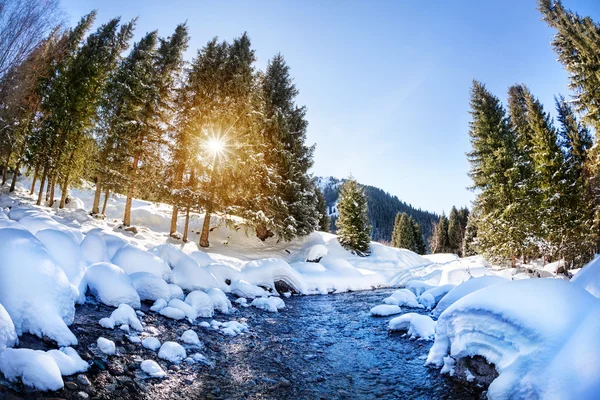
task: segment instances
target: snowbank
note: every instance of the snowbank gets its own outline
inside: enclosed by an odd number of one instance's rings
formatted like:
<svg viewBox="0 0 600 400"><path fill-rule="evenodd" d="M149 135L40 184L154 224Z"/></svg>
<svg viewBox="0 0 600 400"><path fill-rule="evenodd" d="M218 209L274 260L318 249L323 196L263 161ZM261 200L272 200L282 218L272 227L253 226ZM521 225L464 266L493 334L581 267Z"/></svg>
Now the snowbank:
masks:
<svg viewBox="0 0 600 400"><path fill-rule="evenodd" d="M18 343L18 340L14 325L8 313L4 307L0 303L0 351L7 347L11 347Z"/></svg>
<svg viewBox="0 0 600 400"><path fill-rule="evenodd" d="M485 287L462 298L447 308L439 317L435 334L435 342L428 355L427 364L442 366L449 355L454 359L479 355L495 366L499 374L489 387L488 395L489 399L520 398L559 398L563 399L594 398L600 391L600 364L597 360L600 355L600 305L597 299L577 285L559 279L528 279Z"/></svg>
<svg viewBox="0 0 600 400"><path fill-rule="evenodd" d="M77 340L67 326L71 324L74 318L76 294L63 270L58 267L41 242L30 233L24 230L11 228L0 229L0 302L11 317L18 335L25 331L40 337L47 336L55 341L61 346L77 344Z"/></svg>
<svg viewBox="0 0 600 400"><path fill-rule="evenodd" d="M427 340L431 340L435 333L436 322L429 317L428 316L415 313L408 313L390 320L388 328L391 331L407 331L408 335L413 339L419 338Z"/></svg>
<svg viewBox="0 0 600 400"><path fill-rule="evenodd" d="M384 304L400 306L405 306L411 308L424 308L424 306L418 303L416 297L414 293L407 289L401 289L396 291L391 295L383 300Z"/></svg>
<svg viewBox="0 0 600 400"><path fill-rule="evenodd" d="M136 289L133 285L130 276L125 273L122 268L110 263L102 262L91 265L87 270L84 278L90 291L99 302L113 307L117 307L121 304L126 304L136 309L140 309L140 298Z"/></svg>
<svg viewBox="0 0 600 400"><path fill-rule="evenodd" d="M304 283L302 278L288 263L281 259L273 258L266 258L268 259L255 260L247 262L242 269L243 278L250 283L255 285L264 287L274 291L276 290L275 283L282 281L297 293L305 293Z"/></svg>
<svg viewBox="0 0 600 400"><path fill-rule="evenodd" d="M498 284L509 282L507 279L496 276L481 276L483 277L473 278L459 285L448 292L438 303L435 309L430 313L435 319L450 306L463 297L480 289Z"/></svg>
<svg viewBox="0 0 600 400"><path fill-rule="evenodd" d="M251 306L261 309L265 311L274 312L278 312L278 310L285 308L285 304L281 298L277 297L269 297L267 298L257 298L252 301Z"/></svg>
<svg viewBox="0 0 600 400"><path fill-rule="evenodd" d="M594 259L583 267L571 280L574 283L582 287L596 297L600 297L600 256L597 255Z"/></svg>
<svg viewBox="0 0 600 400"><path fill-rule="evenodd" d="M165 280L147 272L137 272L129 276L131 279L133 286L137 292L141 300L155 301L161 298L167 299L171 297L171 289Z"/></svg>
<svg viewBox="0 0 600 400"><path fill-rule="evenodd" d="M127 244L118 250L112 259L112 263L122 268L127 274L131 274L139 272L148 272L160 278L165 278L171 271L168 265L160 258L147 251L138 248L132 245Z"/></svg>
<svg viewBox="0 0 600 400"><path fill-rule="evenodd" d="M38 351L29 349L5 349L0 354L0 371L8 381L15 382L21 379L24 385L40 391L55 391L61 389L64 385L60 370L53 357L42 351Z"/></svg>

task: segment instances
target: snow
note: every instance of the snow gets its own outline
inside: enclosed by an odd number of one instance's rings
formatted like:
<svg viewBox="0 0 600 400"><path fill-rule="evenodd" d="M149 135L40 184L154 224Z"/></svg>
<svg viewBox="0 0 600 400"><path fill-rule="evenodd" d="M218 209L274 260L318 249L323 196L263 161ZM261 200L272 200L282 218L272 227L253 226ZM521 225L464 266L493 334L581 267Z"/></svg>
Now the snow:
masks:
<svg viewBox="0 0 600 400"><path fill-rule="evenodd" d="M178 299L174 299L169 302L168 307L175 308L181 310L189 321L193 323L196 320L197 316L196 309L187 303Z"/></svg>
<svg viewBox="0 0 600 400"><path fill-rule="evenodd" d="M250 284L250 283L244 280L233 281L230 287L230 293L239 297L254 299L254 298L259 297L267 296L269 294L265 290L258 286Z"/></svg>
<svg viewBox="0 0 600 400"><path fill-rule="evenodd" d="M131 279L133 285L139 296L140 300L144 301L146 300L155 301L161 298L171 298L171 289L165 280L147 272L137 272L129 276Z"/></svg>
<svg viewBox="0 0 600 400"><path fill-rule="evenodd" d="M168 304L166 300L164 299L157 299L154 303L150 308L151 311L158 312L164 308L167 307Z"/></svg>
<svg viewBox="0 0 600 400"><path fill-rule="evenodd" d="M162 359L176 364L180 362L187 357L185 349L179 344L171 341L166 341L168 342L163 343L159 350L158 357Z"/></svg>
<svg viewBox="0 0 600 400"><path fill-rule="evenodd" d="M118 250L112 259L112 263L120 267L128 274L133 274L137 272L148 272L160 278L163 278L169 274L171 270L167 264L160 258L147 251L138 248L132 245L127 244Z"/></svg>
<svg viewBox="0 0 600 400"><path fill-rule="evenodd" d="M169 283L168 286L170 290L170 295L169 299L178 299L183 300L185 297L183 290L178 286L174 284Z"/></svg>
<svg viewBox="0 0 600 400"><path fill-rule="evenodd" d="M444 285L438 286L425 291L420 295L418 299L419 303L423 305L428 310L432 309L437 303L443 297L450 291L456 287L456 285L450 284L446 284Z"/></svg>
<svg viewBox="0 0 600 400"><path fill-rule="evenodd" d="M198 337L197 333L190 329L191 330L186 330L181 336L181 341L187 344L192 345L199 345L200 343L199 337Z"/></svg>
<svg viewBox="0 0 600 400"><path fill-rule="evenodd" d="M159 312L160 314L167 318L178 320L184 319L186 317L185 312L178 308L168 306L164 308L162 308Z"/></svg>
<svg viewBox="0 0 600 400"><path fill-rule="evenodd" d="M196 290L191 292L187 295L185 299L185 303L189 304L195 311L197 317L204 318L212 318L214 312L214 308L213 303L209 295L204 292Z"/></svg>
<svg viewBox="0 0 600 400"><path fill-rule="evenodd" d="M240 323L236 321L229 321L224 323L220 327L222 333L228 336L236 336L245 333L249 332L248 324L244 323Z"/></svg>
<svg viewBox="0 0 600 400"><path fill-rule="evenodd" d="M152 360L143 360L140 366L143 372L144 372L148 375L153 378L163 378L167 376L166 372L159 366L159 364Z"/></svg>
<svg viewBox="0 0 600 400"><path fill-rule="evenodd" d="M107 247L105 242L103 238L97 234L91 233L86 235L86 236L81 243L80 246L84 261L87 265L91 265L95 263L108 261L107 252Z"/></svg>
<svg viewBox="0 0 600 400"><path fill-rule="evenodd" d="M53 391L61 389L64 385L60 369L53 357L42 351L38 351L29 349L5 349L0 354L0 371L8 381L15 382L21 379L24 385L40 391Z"/></svg>
<svg viewBox="0 0 600 400"><path fill-rule="evenodd" d="M385 305L379 305L374 307L370 309L370 314L374 316L388 316L401 313L401 311L402 311L400 307L396 305L387 305L383 304Z"/></svg>
<svg viewBox="0 0 600 400"><path fill-rule="evenodd" d="M232 309L232 305L231 303L223 291L217 288L212 288L207 291L207 293L211 300L215 311L217 311L224 314L228 314Z"/></svg>
<svg viewBox="0 0 600 400"><path fill-rule="evenodd" d="M261 309L265 311L273 312L277 312L285 308L285 303L281 298L277 297L270 297L266 298L257 298L252 301L251 306Z"/></svg>
<svg viewBox="0 0 600 400"><path fill-rule="evenodd" d="M170 282L177 285L183 289L188 291L197 290L207 290L207 289L220 286L217 280L210 272L210 271L200 266L193 259L186 255L186 256L182 258L174 268L170 275Z"/></svg>
<svg viewBox="0 0 600 400"><path fill-rule="evenodd" d="M406 331L410 337L414 339L418 338L426 340L431 340L435 334L436 322L434 321L428 316L415 313L407 313L390 320L388 328L391 331Z"/></svg>
<svg viewBox="0 0 600 400"><path fill-rule="evenodd" d="M131 278L127 275L123 269L113 264L105 262L101 262L91 265L87 270L84 279L90 291L98 301L108 306L117 307L121 304L126 304L136 309L140 308L140 298L136 289L133 285Z"/></svg>
<svg viewBox="0 0 600 400"><path fill-rule="evenodd" d="M116 350L115 343L112 341L108 339L101 337L97 339L97 346L99 350L103 353L107 355L114 355L116 354Z"/></svg>
<svg viewBox="0 0 600 400"><path fill-rule="evenodd" d="M308 254L306 260L309 262L313 262L311 261L317 262L322 258L326 256L327 256L328 252L327 248L324 245L320 244L316 244L309 249Z"/></svg>
<svg viewBox="0 0 600 400"><path fill-rule="evenodd" d="M142 340L142 345L143 347L151 350L154 351L158 350L161 346L160 342L157 338L153 337L148 337Z"/></svg>
<svg viewBox="0 0 600 400"><path fill-rule="evenodd" d="M0 351L7 347L11 347L18 343L18 339L16 331L13 323L8 313L4 307L0 303Z"/></svg>
<svg viewBox="0 0 600 400"><path fill-rule="evenodd" d="M595 398L600 391L600 365L597 361L600 354L600 304L597 298L577 285L564 280L544 278L514 281L485 287L461 298L441 313L437 323L434 344L429 353L427 363L442 366L446 357L457 359L479 355L495 366L499 376L491 384L488 391L488 398Z"/></svg>
<svg viewBox="0 0 600 400"><path fill-rule="evenodd" d="M59 350L51 350L47 351L47 354L52 357L59 368L61 375L66 376L87 371L89 367L88 363L84 361L74 349L70 347L64 347Z"/></svg>
<svg viewBox="0 0 600 400"><path fill-rule="evenodd" d="M596 297L600 297L600 256L596 254L596 257L582 268L571 280L574 283L582 287Z"/></svg>
<svg viewBox="0 0 600 400"><path fill-rule="evenodd" d="M63 270L58 267L41 242L30 233L25 230L12 228L0 228L0 301L12 319L16 331L19 336L25 331L40 337L46 336L54 340L61 346L77 344L77 340L68 327L73 321L75 310L76 290L71 286L67 277Z"/></svg>
<svg viewBox="0 0 600 400"><path fill-rule="evenodd" d="M436 307L431 313L434 318L438 318L440 314L450 306L463 297L471 293L489 286L509 282L507 279L496 276L481 276L483 277L473 278L459 285L448 292L439 302Z"/></svg>
<svg viewBox="0 0 600 400"><path fill-rule="evenodd" d="M105 328L114 329L115 326L119 326L124 324L127 325L135 330L140 331L144 330L138 318L136 313L133 308L126 304L121 304L117 309L112 312L110 317L101 319L99 323Z"/></svg>
<svg viewBox="0 0 600 400"><path fill-rule="evenodd" d="M384 304L400 306L403 306L411 308L424 308L424 306L418 303L416 297L414 293L407 289L401 289L396 291L391 295L382 301Z"/></svg>
<svg viewBox="0 0 600 400"><path fill-rule="evenodd" d="M298 293L304 293L304 285L301 277L288 263L281 259L275 258L262 259L250 261L243 266L242 273L245 280L252 284L275 290L275 283L279 281L283 281Z"/></svg>

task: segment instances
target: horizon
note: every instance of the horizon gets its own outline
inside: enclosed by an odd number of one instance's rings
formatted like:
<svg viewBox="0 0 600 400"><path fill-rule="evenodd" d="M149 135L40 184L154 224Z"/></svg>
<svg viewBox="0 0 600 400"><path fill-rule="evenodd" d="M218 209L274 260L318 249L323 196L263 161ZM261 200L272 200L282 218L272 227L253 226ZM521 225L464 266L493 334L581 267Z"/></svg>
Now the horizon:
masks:
<svg viewBox="0 0 600 400"><path fill-rule="evenodd" d="M414 207L440 214L449 212L452 206L470 208L475 194L466 188L472 183L468 175L469 165L465 154L470 148L468 132L469 110L468 98L472 80L480 80L505 103L507 88L514 83L525 83L554 116L554 95L570 95L567 85L567 74L550 45L554 32L541 20L534 1L485 2L467 1L457 4L429 4L382 2L377 9L359 1L342 8L334 4L261 2L207 3L181 2L174 8L172 4L106 1L99 7L95 1L64 0L62 4L73 26L85 13L98 8L97 25L117 15L127 20L138 16L134 40L149 30L158 29L160 36L169 36L177 24L187 20L191 38L185 58L188 62L213 36L229 41L247 31L256 52L258 69L264 70L268 59L280 52L288 63L299 93L297 103L307 107L308 143L317 145L312 171L315 176L345 178L352 174L361 184L378 187ZM600 4L592 1L565 0L565 7L600 20Z"/></svg>

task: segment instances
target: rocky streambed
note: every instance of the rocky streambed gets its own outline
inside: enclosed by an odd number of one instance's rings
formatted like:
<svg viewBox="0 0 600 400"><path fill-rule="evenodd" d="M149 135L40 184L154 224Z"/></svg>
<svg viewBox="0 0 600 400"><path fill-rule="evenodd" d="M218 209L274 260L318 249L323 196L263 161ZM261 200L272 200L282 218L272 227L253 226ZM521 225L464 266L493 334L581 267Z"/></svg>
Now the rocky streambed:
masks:
<svg viewBox="0 0 600 400"><path fill-rule="evenodd" d="M269 313L252 307L246 308L239 307L233 314L214 316L216 320L224 322L233 320L248 323L251 332L233 337L225 336L220 331L198 326L200 319L193 325L186 321L174 321L148 310L148 305L143 306L145 331L161 341L177 341L184 331L192 329L198 333L201 345L185 346L188 354L201 353L207 360L193 364L181 363L176 365L159 359L156 353L130 341L127 333L118 328L111 330L102 328L98 323L101 318L109 316L113 309L91 301L78 307L72 330L79 340L76 350L92 367L85 373L65 378L65 388L56 392L32 392L21 385L7 382L0 377L0 399L28 398L83 399L196 399L200 398L229 399L317 399L321 398L444 399L481 399L484 395L482 389L440 375L438 370L427 368L423 364L432 342L410 340L401 334L387 334L388 318L371 317L368 310L390 294L390 289L321 296L294 296L285 300L286 307L281 313ZM148 359L157 361L168 374L165 379L149 378L140 368L141 362ZM53 348L53 344L25 334L20 340L20 346L43 350ZM97 337L104 337L116 342L117 356L106 356L96 348Z"/></svg>

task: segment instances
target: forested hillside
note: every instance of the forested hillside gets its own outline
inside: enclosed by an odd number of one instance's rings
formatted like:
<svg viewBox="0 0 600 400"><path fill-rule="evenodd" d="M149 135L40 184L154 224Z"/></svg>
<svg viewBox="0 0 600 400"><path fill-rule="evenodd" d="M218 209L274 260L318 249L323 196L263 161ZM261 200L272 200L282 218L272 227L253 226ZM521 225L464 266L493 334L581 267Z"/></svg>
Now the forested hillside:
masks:
<svg viewBox="0 0 600 400"><path fill-rule="evenodd" d="M440 218L437 214L422 210L402 201L396 196L390 194L379 188L367 185L363 185L367 197L368 207L368 214L372 229L371 238L376 241L383 241L387 242L391 241L395 217L398 212L404 212L413 217L420 226L426 243L428 242L433 233L433 228L434 224ZM317 179L317 184L323 192L327 204L328 212L331 218L331 231L335 232L335 223L337 215L337 210L336 205L339 195L339 186L346 180L329 177L323 178L321 177Z"/></svg>

